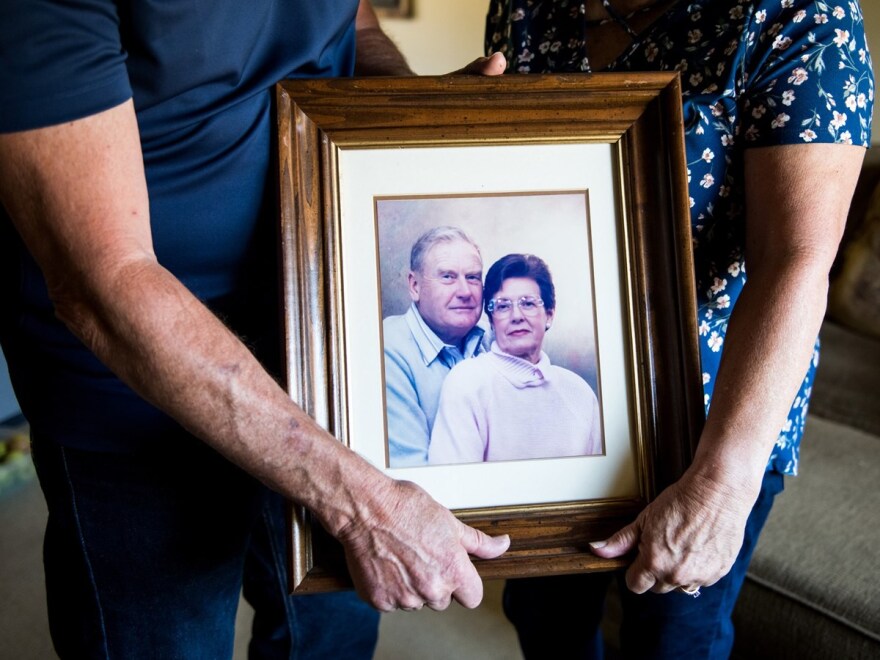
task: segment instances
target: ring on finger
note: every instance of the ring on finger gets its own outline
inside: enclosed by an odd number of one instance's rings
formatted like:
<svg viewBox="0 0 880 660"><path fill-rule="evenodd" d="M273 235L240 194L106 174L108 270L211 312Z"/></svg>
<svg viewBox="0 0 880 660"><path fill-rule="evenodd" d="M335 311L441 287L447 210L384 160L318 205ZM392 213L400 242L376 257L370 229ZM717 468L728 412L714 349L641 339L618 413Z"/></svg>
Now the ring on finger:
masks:
<svg viewBox="0 0 880 660"><path fill-rule="evenodd" d="M696 598L700 596L700 585L694 585L686 586L682 585L677 587L676 591Z"/></svg>

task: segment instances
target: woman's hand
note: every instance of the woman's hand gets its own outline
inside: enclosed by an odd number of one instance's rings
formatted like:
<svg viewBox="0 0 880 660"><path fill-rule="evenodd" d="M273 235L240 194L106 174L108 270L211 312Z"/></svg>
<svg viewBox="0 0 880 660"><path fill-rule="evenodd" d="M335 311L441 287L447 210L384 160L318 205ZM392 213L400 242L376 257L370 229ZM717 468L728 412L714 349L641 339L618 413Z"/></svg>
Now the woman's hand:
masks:
<svg viewBox="0 0 880 660"><path fill-rule="evenodd" d="M739 553L747 520L759 490L764 469L808 365L824 313L828 276L845 224L848 208L864 156L863 147L831 144L802 144L748 149L745 156L746 194L746 249L749 277L732 314L709 413L692 466L679 481L665 490L630 524L602 544L593 545L596 555L611 558L638 551L626 577L628 588L638 593L712 585L727 573ZM780 194L779 181L786 181L785 194Z"/></svg>
<svg viewBox="0 0 880 660"><path fill-rule="evenodd" d="M692 469L677 482L665 490L645 508L635 521L612 536L607 541L591 544L595 554L605 558L615 558L637 550L636 558L626 572L626 582L629 589L636 593L652 592L665 593L681 587L691 590L695 587L712 585L728 573L736 558L743 540L745 526L758 491L752 483L747 487L737 486L731 481L715 481Z"/></svg>

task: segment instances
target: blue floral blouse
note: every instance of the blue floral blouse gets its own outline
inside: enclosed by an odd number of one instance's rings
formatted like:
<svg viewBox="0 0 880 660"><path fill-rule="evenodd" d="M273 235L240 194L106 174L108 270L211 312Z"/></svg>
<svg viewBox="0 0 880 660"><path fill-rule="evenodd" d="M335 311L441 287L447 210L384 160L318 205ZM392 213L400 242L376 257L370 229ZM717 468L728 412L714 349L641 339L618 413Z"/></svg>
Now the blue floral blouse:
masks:
<svg viewBox="0 0 880 660"><path fill-rule="evenodd" d="M749 147L822 142L869 146L874 84L860 6L856 1L788 0L679 0L645 31L634 36L632 46L606 69L610 71L679 70L682 77L691 212L705 408L708 413L731 312L746 281L744 230L743 152ZM487 52L504 51L511 72L590 71L583 36L586 25L584 3L573 0L492 0L487 21ZM813 359L768 463L768 470L797 474L799 449L819 352L818 340Z"/></svg>

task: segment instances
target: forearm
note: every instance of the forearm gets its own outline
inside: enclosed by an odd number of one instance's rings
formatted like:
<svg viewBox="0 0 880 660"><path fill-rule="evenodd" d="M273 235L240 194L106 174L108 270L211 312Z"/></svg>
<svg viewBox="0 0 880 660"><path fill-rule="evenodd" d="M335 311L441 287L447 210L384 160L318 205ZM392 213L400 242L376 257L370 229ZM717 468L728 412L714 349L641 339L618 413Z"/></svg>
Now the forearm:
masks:
<svg viewBox="0 0 880 660"><path fill-rule="evenodd" d="M747 150L745 156L746 228L745 257L749 275L730 318L706 424L692 466L642 511L637 520L594 549L603 557L617 557L638 548L637 557L627 572L627 585L638 594L650 589L661 594L683 585L712 585L730 570L742 546L745 525L758 495L767 462L804 377L824 313L828 274L840 239L864 152L862 148L833 144L773 146ZM816 185L819 180L833 185Z"/></svg>
<svg viewBox="0 0 880 660"><path fill-rule="evenodd" d="M266 372L237 337L156 261L145 258L88 280L88 286L75 291L55 292L56 313L106 365L143 397L172 416L195 435L272 488L314 510L333 532L344 526L355 513L351 508L365 476L376 472L329 435L299 408Z"/></svg>
<svg viewBox="0 0 880 660"><path fill-rule="evenodd" d="M504 552L507 539L493 540L461 523L417 487L388 478L330 436L293 403L244 346L184 285L158 263L152 247L148 198L136 118L131 100L108 110L62 125L0 135L0 197L27 247L41 268L58 317L101 359L139 394L164 410L194 434L271 487L312 510L329 531L343 543L356 587L367 602L382 609L428 605L445 608L452 596L471 608L479 603L483 589L467 552L488 558Z"/></svg>
<svg viewBox="0 0 880 660"><path fill-rule="evenodd" d="M617 557L637 549L638 556L626 574L628 587L639 594L649 589L662 593L683 585L711 585L728 572L742 545L744 528L760 491L766 464L808 366L824 307L823 267L793 261L765 273L752 273L739 298L728 329L710 410L692 465L676 483L663 490L635 521L594 550L603 557ZM797 282L797 286L781 287L778 282Z"/></svg>
<svg viewBox="0 0 880 660"><path fill-rule="evenodd" d="M744 288L731 318L706 424L697 451L695 465L705 475L732 486L745 487L756 495L768 460L808 367L824 313L827 287L827 267L823 262L795 260L776 266L770 272L752 275ZM781 287L782 282L797 284Z"/></svg>
<svg viewBox="0 0 880 660"><path fill-rule="evenodd" d="M370 0L360 0L356 21L356 51L355 76L400 76L415 75L398 48L383 31L369 1ZM495 76L503 74L506 68L506 61L502 53L495 53L489 57L480 57L453 73L458 74Z"/></svg>
<svg viewBox="0 0 880 660"><path fill-rule="evenodd" d="M246 349L176 278L158 264L152 248L148 202L133 106L129 102L97 115L62 126L0 136L0 196L21 236L42 269L57 314L76 336L139 394L178 420L182 425L266 483L291 498L313 507L334 529L345 525L345 513L320 510L347 499L327 497L323 489L359 488L359 475L373 470L318 427L286 395Z"/></svg>
<svg viewBox="0 0 880 660"><path fill-rule="evenodd" d="M415 75L397 47L383 31L375 14L368 0L361 0L358 10L356 22L356 48L355 75L362 76L376 76L381 75L398 76Z"/></svg>
<svg viewBox="0 0 880 660"><path fill-rule="evenodd" d="M746 154L746 184L747 198L745 258L749 274L730 321L708 415L695 460L702 473L729 485L746 485L756 494L768 459L807 369L825 310L829 271L835 257L864 152L859 146L831 145L798 145L749 150ZM787 194L779 196L780 180L792 184ZM818 180L833 181L833 186L811 185Z"/></svg>

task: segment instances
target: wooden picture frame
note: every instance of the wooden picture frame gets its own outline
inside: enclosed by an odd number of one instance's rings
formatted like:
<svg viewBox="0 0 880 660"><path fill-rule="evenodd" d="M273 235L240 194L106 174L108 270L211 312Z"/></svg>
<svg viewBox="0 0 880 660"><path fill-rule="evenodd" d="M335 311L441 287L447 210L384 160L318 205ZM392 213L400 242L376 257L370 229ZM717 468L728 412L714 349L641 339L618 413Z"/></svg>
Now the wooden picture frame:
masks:
<svg viewBox="0 0 880 660"><path fill-rule="evenodd" d="M680 85L677 73L482 77L455 76L287 81L277 85L280 217L286 382L291 397L335 436L392 476L417 481L468 524L491 534L511 534L511 549L500 559L474 561L481 575L491 579L615 569L627 560L603 560L590 553L587 543L607 536L632 520L651 499L680 476L692 458L704 417L699 361ZM383 256L379 245L384 201L409 203L502 204L536 198L538 207L571 197L586 201L586 217L565 225L583 239L567 240L590 262L586 277L575 276L592 311L599 368L597 387L602 410L603 448L601 456L547 457L541 460L403 468L391 467L387 455L383 357ZM306 593L350 587L341 548L300 506L291 506L291 592ZM499 236L540 222L514 222L501 215ZM554 235L556 230L530 233L518 250L525 253L541 235ZM558 315L583 303L569 294L563 308L561 288ZM556 263L575 262L560 244ZM437 484L454 483L452 495Z"/></svg>

